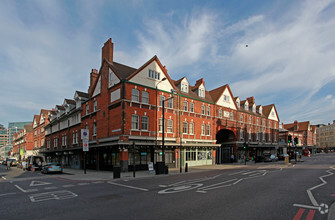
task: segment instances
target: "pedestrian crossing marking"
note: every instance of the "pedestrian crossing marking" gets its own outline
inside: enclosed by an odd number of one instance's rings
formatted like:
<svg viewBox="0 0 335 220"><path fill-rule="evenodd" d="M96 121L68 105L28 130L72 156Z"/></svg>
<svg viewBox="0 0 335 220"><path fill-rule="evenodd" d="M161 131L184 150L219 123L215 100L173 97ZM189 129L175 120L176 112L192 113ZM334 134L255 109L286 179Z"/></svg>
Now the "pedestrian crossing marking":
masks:
<svg viewBox="0 0 335 220"><path fill-rule="evenodd" d="M53 183L51 183L39 181L32 181L30 185L28 186L35 186L48 185Z"/></svg>

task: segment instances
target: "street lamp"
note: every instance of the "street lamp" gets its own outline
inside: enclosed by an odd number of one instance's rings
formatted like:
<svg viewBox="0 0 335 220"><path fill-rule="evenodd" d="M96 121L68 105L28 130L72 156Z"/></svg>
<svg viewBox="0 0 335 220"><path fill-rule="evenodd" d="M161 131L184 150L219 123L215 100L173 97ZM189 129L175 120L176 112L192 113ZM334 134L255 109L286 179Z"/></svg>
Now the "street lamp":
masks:
<svg viewBox="0 0 335 220"><path fill-rule="evenodd" d="M163 129L162 134L162 160L165 165L165 102L169 100L174 98L174 96L173 96L175 92L176 91L172 89L171 92L172 94L173 95L165 100L162 100L162 112L163 110L162 117L162 131Z"/></svg>
<svg viewBox="0 0 335 220"><path fill-rule="evenodd" d="M158 91L158 84L166 80L167 78L165 77L163 78L162 79L162 80L157 83L155 87L156 91L156 110L155 114L156 112L155 117L156 115L155 120L156 118L155 125L155 149L157 149L157 113L158 115L157 110L158 108L157 103L158 93L157 95ZM153 163L154 161L154 155L152 151L151 153L151 159Z"/></svg>

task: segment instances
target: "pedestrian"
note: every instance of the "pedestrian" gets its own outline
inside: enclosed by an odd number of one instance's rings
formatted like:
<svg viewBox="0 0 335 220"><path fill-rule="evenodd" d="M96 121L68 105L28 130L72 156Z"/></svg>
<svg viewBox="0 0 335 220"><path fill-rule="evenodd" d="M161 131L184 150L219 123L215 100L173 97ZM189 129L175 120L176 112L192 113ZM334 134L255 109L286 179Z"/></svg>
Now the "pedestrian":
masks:
<svg viewBox="0 0 335 220"><path fill-rule="evenodd" d="M231 157L231 163L235 162L234 161L234 154L232 154Z"/></svg>
<svg viewBox="0 0 335 220"><path fill-rule="evenodd" d="M38 161L38 166L40 171L42 167L42 165L41 161Z"/></svg>
<svg viewBox="0 0 335 220"><path fill-rule="evenodd" d="M10 162L10 160L7 160L7 170L9 170L11 165Z"/></svg>

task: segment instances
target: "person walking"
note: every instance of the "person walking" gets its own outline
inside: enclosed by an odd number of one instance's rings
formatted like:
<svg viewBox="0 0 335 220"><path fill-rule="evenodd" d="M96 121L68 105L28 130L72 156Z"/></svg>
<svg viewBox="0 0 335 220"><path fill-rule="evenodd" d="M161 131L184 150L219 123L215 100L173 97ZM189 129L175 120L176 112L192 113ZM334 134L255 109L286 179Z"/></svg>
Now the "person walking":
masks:
<svg viewBox="0 0 335 220"><path fill-rule="evenodd" d="M233 163L235 158L234 159L234 154L232 154L231 157L231 163Z"/></svg>
<svg viewBox="0 0 335 220"><path fill-rule="evenodd" d="M10 160L7 160L7 170L9 170L11 165L11 164Z"/></svg>

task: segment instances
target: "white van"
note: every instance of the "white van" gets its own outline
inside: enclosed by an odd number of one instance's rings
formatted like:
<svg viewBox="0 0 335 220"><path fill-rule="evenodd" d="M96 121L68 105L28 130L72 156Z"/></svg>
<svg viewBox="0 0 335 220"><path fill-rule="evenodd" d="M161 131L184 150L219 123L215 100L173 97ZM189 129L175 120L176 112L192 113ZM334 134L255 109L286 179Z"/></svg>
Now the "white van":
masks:
<svg viewBox="0 0 335 220"><path fill-rule="evenodd" d="M27 165L26 163L27 168L26 169L30 171L33 170L40 170L45 163L45 159L44 156L28 156L27 161ZM41 162L41 166L39 168L38 163Z"/></svg>

